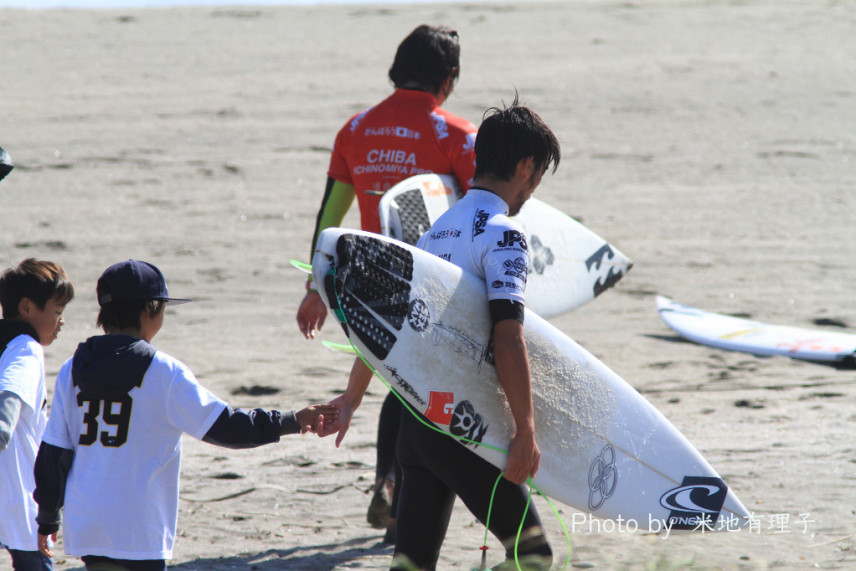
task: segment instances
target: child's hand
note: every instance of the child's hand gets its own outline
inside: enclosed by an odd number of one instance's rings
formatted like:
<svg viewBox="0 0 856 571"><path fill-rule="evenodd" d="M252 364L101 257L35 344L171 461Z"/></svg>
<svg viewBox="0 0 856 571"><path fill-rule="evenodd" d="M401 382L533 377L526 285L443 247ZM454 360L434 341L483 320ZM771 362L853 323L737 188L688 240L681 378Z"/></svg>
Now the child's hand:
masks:
<svg viewBox="0 0 856 571"><path fill-rule="evenodd" d="M328 404L309 405L296 413L296 418L302 429L301 433L311 432L316 434L322 433L325 425L330 425L338 418L339 412L338 407Z"/></svg>
<svg viewBox="0 0 856 571"><path fill-rule="evenodd" d="M38 541L39 551L44 555L52 559L54 557L54 553L51 549L51 542L56 543L57 539L57 533L55 532L49 536L45 536L40 534L38 536Z"/></svg>

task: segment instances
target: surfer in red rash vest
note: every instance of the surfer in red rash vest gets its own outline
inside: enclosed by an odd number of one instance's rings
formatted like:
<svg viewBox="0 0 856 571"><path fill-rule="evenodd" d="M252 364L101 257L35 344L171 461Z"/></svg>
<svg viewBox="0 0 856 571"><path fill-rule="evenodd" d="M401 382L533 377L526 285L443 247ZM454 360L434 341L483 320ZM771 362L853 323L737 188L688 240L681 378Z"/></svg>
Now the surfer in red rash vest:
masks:
<svg viewBox="0 0 856 571"><path fill-rule="evenodd" d="M460 48L457 32L448 28L422 25L414 29L399 45L388 76L396 89L390 96L376 105L350 118L337 135L329 166L327 184L318 215L310 253L312 259L319 233L326 228L339 226L356 196L363 230L380 233L378 208L381 196L396 183L415 175L427 173L453 174L465 191L471 183L475 167L473 147L477 129L474 124L439 107L452 93L460 71ZM401 410L400 402L390 393L382 406L378 429L376 481L367 519L376 528L388 528L386 541L392 542L395 501L394 481L399 470L395 455L395 444ZM297 312L299 330L310 340L322 328L328 311L310 279L306 284L307 292Z"/></svg>

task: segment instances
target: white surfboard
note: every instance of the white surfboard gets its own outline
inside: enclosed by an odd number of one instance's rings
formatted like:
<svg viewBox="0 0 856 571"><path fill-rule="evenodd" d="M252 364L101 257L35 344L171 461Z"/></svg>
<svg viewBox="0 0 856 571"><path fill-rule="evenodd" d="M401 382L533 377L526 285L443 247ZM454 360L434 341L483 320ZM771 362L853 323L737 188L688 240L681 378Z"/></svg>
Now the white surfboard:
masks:
<svg viewBox="0 0 856 571"><path fill-rule="evenodd" d="M630 259L599 236L572 218L536 198L530 198L515 219L524 228L529 246L530 262L526 292L526 306L546 319L569 311L592 300L601 293L616 284L633 266ZM461 191L453 175L422 174L406 179L389 189L381 199L379 211L382 234L412 244L460 197Z"/></svg>
<svg viewBox="0 0 856 571"><path fill-rule="evenodd" d="M312 268L320 292L361 354L413 408L446 432L468 440L461 444L504 470L508 457L496 448L507 450L513 421L495 372L489 342L490 323L483 281L426 252L382 236L354 230L332 228L321 232ZM545 320L526 309L525 334L531 365L537 439L542 453L541 466L533 482L545 494L575 508L608 519L633 520L640 530L695 529L705 520L715 529L746 524L747 511L711 466L661 413L609 368Z"/></svg>
<svg viewBox="0 0 856 571"><path fill-rule="evenodd" d="M659 295L656 299L659 315L668 326L690 341L718 348L749 353L760 356L780 355L803 360L838 363L853 362L856 354L856 335L845 333L763 323L706 311L680 304Z"/></svg>

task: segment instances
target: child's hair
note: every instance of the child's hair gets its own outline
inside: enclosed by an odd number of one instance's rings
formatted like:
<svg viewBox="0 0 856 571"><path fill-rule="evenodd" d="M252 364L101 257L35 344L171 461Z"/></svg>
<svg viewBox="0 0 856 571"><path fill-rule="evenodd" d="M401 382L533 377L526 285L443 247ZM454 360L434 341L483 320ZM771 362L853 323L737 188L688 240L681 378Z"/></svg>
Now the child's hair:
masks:
<svg viewBox="0 0 856 571"><path fill-rule="evenodd" d="M26 258L15 267L6 269L0 276L0 302L4 319L14 319L19 317L19 306L22 299L26 298L30 300L43 310L48 301L55 298L62 306L68 303L74 298L74 287L64 269L58 264L52 262Z"/></svg>
<svg viewBox="0 0 856 571"><path fill-rule="evenodd" d="M141 313L146 310L150 316L156 316L164 310L166 303L163 299L151 299L149 300L131 300L111 302L101 306L97 320L96 325L103 328L106 333L130 329L137 330L141 329Z"/></svg>

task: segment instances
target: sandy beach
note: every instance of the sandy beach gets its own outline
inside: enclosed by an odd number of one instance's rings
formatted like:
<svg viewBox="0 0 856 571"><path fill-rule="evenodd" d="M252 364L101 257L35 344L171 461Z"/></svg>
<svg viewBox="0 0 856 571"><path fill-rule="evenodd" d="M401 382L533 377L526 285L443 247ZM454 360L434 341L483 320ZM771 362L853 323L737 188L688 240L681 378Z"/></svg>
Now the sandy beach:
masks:
<svg viewBox="0 0 856 571"><path fill-rule="evenodd" d="M203 384L234 406L287 409L329 400L344 388L351 359L301 337L294 319L305 279L289 260L307 260L334 134L347 118L392 92L385 75L398 42L419 23L446 24L461 32L462 72L447 109L478 123L485 108L512 101L515 90L555 131L564 152L557 174L545 177L537 196L580 220L634 259L635 267L618 286L579 310L551 320L640 391L692 441L757 518L757 526L737 532L666 537L605 527L566 506L557 505L568 534L542 498L535 498L556 554L555 569L570 568L627 569L856 569L856 371L708 348L682 341L657 317L657 293L693 306L779 324L824 328L817 320L837 323L836 331L855 332L856 245L856 4L768 0L609 2L562 2L29 11L0 8L0 142L17 166L0 185L0 254L4 268L30 256L58 261L68 270L78 290L59 340L46 350L48 385L79 342L96 333L95 280L109 264L132 257L154 262L166 273L171 294L197 300L170 310L154 345L189 364ZM364 521L374 469L377 415L387 388L374 382L341 449L312 435L285 437L279 445L234 452L185 438L177 544L171 567L178 570L275 569L302 570L385 569L393 549ZM439 568L468 570L478 567L483 528L458 502ZM63 555L58 546L57 570L83 569L81 560ZM343 332L329 319L320 338L343 342ZM501 546L491 537L488 564L501 561ZM355 207L345 225L359 224ZM0 570L11 566L0 552Z"/></svg>

